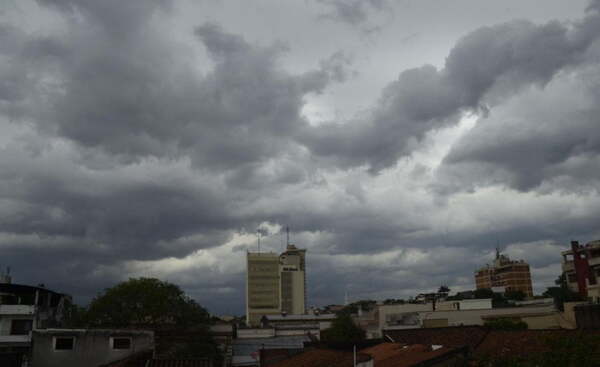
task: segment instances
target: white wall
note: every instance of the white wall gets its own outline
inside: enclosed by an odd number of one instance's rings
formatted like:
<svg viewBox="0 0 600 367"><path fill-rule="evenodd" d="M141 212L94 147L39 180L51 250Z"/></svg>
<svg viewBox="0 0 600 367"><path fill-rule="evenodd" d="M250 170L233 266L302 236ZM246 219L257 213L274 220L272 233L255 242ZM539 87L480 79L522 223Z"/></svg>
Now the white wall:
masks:
<svg viewBox="0 0 600 367"><path fill-rule="evenodd" d="M275 328L251 328L247 329L237 329L237 337L241 339L246 338L269 338L275 336Z"/></svg>
<svg viewBox="0 0 600 367"><path fill-rule="evenodd" d="M468 300L463 300L459 301L460 303L460 310L475 310L492 309L492 299L472 299Z"/></svg>

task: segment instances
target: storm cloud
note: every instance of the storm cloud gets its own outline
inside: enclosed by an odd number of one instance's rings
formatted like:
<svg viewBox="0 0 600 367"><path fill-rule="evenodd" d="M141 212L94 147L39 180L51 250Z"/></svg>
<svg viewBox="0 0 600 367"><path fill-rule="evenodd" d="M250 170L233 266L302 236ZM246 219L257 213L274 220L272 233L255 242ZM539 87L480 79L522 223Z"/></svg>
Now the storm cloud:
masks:
<svg viewBox="0 0 600 367"><path fill-rule="evenodd" d="M490 260L498 243L511 255L531 262L537 292L556 279L560 250L572 239L598 239L600 139L598 128L600 17L597 2L579 3L567 18L562 1L548 4L549 14L522 13L536 20L483 21L440 44L423 44L423 59L415 65L404 50L445 32L434 27L407 29L384 16L429 10L433 3L328 1L290 2L289 9L268 1L259 6L231 2L109 1L40 0L8 2L0 8L0 266L11 265L18 283L46 283L50 288L72 293L80 304L88 301L96 292L130 276L155 276L177 283L210 310L237 313L243 311L245 251L256 249L256 229L263 231L262 247L267 251L281 250L285 225L292 227L292 241L308 250L309 304L340 303L347 290L351 299L406 297L447 284L454 290L473 288L472 270ZM406 46L405 34L419 34L419 38ZM386 59L390 57L393 71L380 67ZM443 57L430 60L430 47ZM357 29L370 32L367 40ZM349 97L339 106L332 102Z"/></svg>

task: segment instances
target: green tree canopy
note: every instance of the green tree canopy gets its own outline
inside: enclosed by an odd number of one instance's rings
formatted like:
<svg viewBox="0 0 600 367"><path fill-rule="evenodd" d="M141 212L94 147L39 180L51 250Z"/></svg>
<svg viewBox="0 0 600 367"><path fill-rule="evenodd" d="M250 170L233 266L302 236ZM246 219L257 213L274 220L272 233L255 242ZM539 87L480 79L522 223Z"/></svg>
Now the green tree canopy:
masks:
<svg viewBox="0 0 600 367"><path fill-rule="evenodd" d="M564 302L584 301L580 294L572 292L568 287L564 273L555 280L556 287L548 287L547 289L543 294L543 296L553 298L556 306L559 311L564 311Z"/></svg>
<svg viewBox="0 0 600 367"><path fill-rule="evenodd" d="M506 291L504 297L508 300L523 301L526 297L525 293L519 290L516 290L512 291Z"/></svg>
<svg viewBox="0 0 600 367"><path fill-rule="evenodd" d="M365 339L365 331L355 324L348 313L339 313L333 321L331 327L322 331L321 334L321 340L326 341L344 342L347 341L359 341Z"/></svg>
<svg viewBox="0 0 600 367"><path fill-rule="evenodd" d="M106 290L93 299L87 311L86 316L87 323L91 326L98 327L143 327L155 329L172 327L183 328L206 328L210 322L209 314L206 310L188 296L176 285L153 278L132 278Z"/></svg>

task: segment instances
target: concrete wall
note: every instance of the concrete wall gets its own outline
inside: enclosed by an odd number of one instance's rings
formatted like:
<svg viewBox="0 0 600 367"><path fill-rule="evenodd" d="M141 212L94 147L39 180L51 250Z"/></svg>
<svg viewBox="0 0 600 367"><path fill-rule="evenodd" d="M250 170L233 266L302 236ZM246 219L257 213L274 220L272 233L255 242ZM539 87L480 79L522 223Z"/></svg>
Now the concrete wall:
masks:
<svg viewBox="0 0 600 367"><path fill-rule="evenodd" d="M386 317L390 315L407 313L425 311L433 311L433 307L431 303L426 304L408 304L386 305L378 305L378 317L379 329L386 329L387 327Z"/></svg>
<svg viewBox="0 0 600 367"><path fill-rule="evenodd" d="M476 310L446 311L426 312L419 312L422 321L430 319L448 319L448 326L471 325L484 325L484 318L495 317L504 317L513 316L517 318L521 318L530 316L545 315L556 312L553 306L544 306L542 307L525 307L503 308Z"/></svg>
<svg viewBox="0 0 600 367"><path fill-rule="evenodd" d="M11 335L11 326L13 320L32 320L32 328L36 329L35 328L35 322L33 322L34 317L26 315L5 315L0 317L0 337L7 336Z"/></svg>
<svg viewBox="0 0 600 367"><path fill-rule="evenodd" d="M237 329L237 336L239 339L254 338L270 338L275 336L275 328L250 328L246 329Z"/></svg>
<svg viewBox="0 0 600 367"><path fill-rule="evenodd" d="M492 309L492 299L474 299L470 300L463 300L459 301L460 303L460 310L473 310Z"/></svg>
<svg viewBox="0 0 600 367"><path fill-rule="evenodd" d="M553 313L555 314L540 315L525 317L521 317L521 320L527 323L529 329L560 329L561 325L559 319L560 316L559 313Z"/></svg>
<svg viewBox="0 0 600 367"><path fill-rule="evenodd" d="M561 315L563 320L569 327L564 327L563 325L563 328L568 328L573 329L577 328L576 318L575 316L574 307L581 304L585 304L587 302L565 302L564 305L564 311Z"/></svg>
<svg viewBox="0 0 600 367"><path fill-rule="evenodd" d="M134 354L154 348L154 336L152 331L117 330L81 330L59 329L50 329L33 333L33 345L32 366L39 367L67 367L96 366L120 360ZM55 350L53 340L57 337L75 337L74 350ZM111 337L131 337L131 348L126 350L116 350L111 347Z"/></svg>

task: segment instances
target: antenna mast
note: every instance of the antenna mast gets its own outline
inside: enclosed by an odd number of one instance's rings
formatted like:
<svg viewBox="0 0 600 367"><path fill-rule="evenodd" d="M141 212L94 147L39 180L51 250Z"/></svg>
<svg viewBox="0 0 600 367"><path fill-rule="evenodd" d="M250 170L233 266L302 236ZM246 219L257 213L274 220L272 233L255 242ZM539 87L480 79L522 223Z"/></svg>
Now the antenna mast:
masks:
<svg viewBox="0 0 600 367"><path fill-rule="evenodd" d="M257 233L258 247L258 253L260 253L260 235L261 237L260 229L257 229Z"/></svg>
<svg viewBox="0 0 600 367"><path fill-rule="evenodd" d="M289 237L289 226L286 226L286 231L287 239L286 246L289 246L290 242Z"/></svg>

